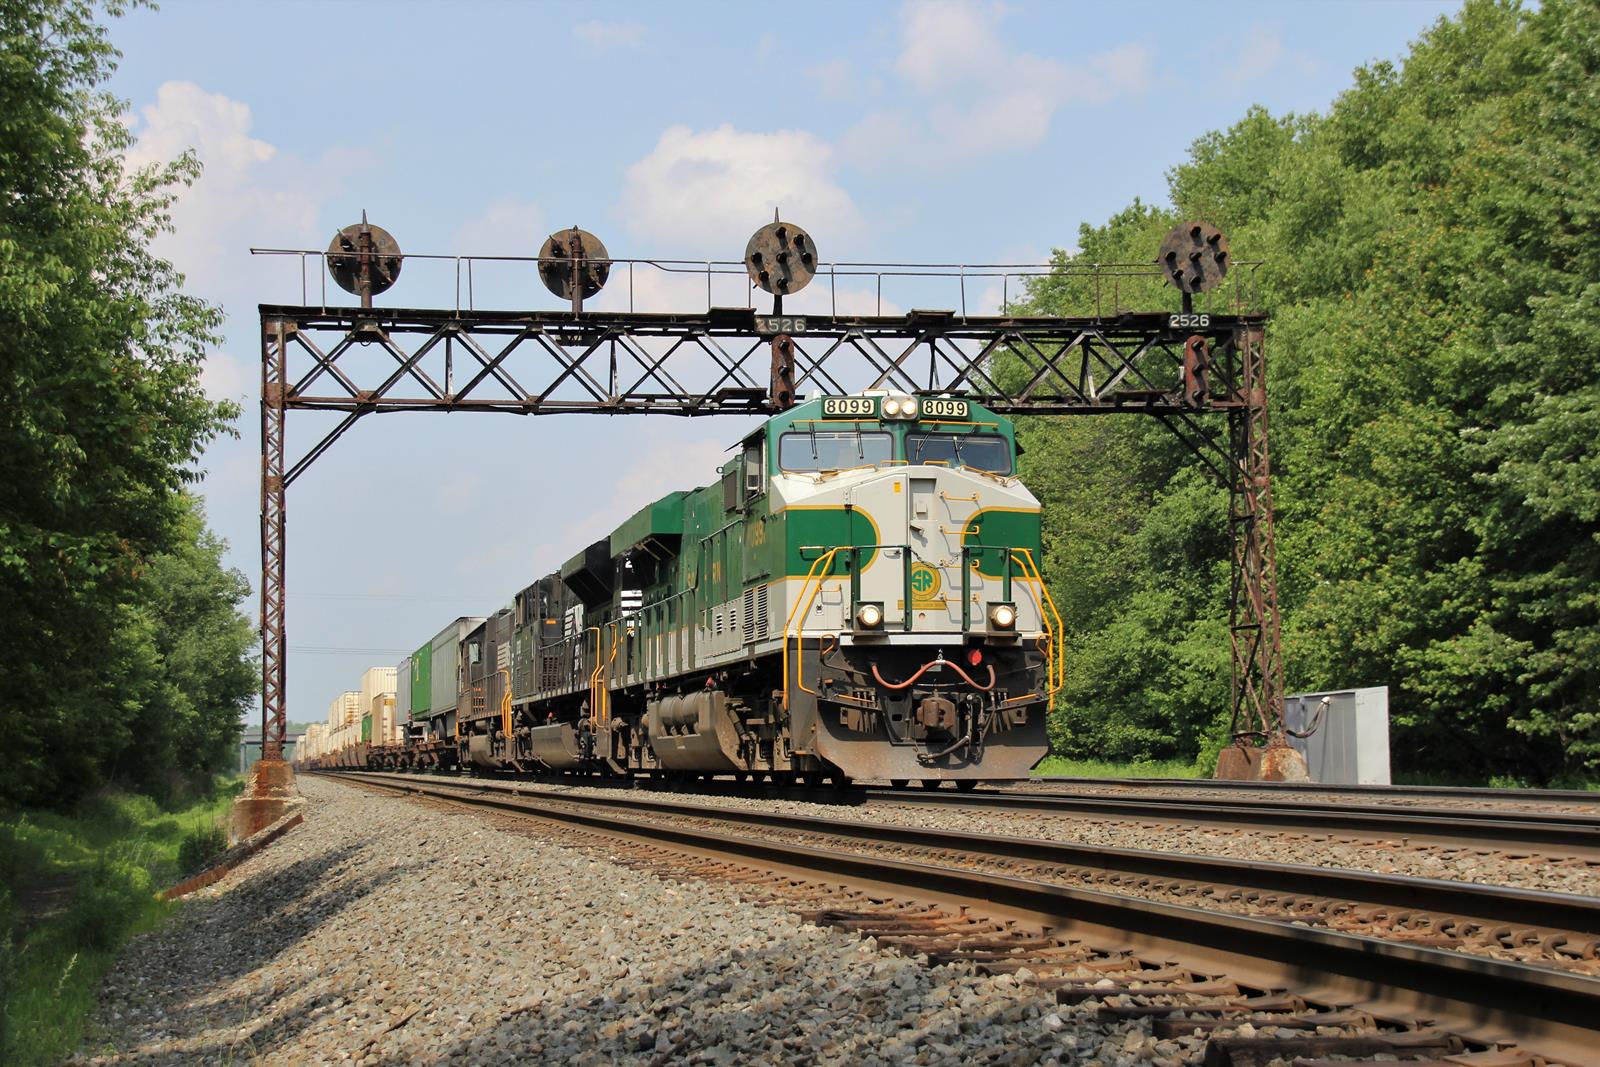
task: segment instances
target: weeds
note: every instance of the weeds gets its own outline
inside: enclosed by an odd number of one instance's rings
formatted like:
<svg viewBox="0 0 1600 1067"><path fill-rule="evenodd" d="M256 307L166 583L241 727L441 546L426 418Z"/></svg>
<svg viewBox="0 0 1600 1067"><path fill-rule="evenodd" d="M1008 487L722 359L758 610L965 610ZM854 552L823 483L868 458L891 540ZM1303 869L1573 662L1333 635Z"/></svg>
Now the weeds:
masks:
<svg viewBox="0 0 1600 1067"><path fill-rule="evenodd" d="M156 900L155 891L182 879L188 864L209 862L222 835L217 824L237 790L232 783L222 783L182 810L165 811L150 798L106 791L87 799L71 814L43 811L0 811L0 1062L10 1067L59 1062L81 1042L99 982L127 938L155 926L176 907Z"/></svg>
<svg viewBox="0 0 1600 1067"><path fill-rule="evenodd" d="M181 842L178 854L178 867L183 876L191 876L207 869L215 858L221 855L227 848L227 832L222 826L206 826L190 831Z"/></svg>
<svg viewBox="0 0 1600 1067"><path fill-rule="evenodd" d="M1106 778L1200 778L1209 772L1198 763L1180 760L1122 762L1068 759L1054 756L1045 759L1032 773L1036 776L1052 776Z"/></svg>

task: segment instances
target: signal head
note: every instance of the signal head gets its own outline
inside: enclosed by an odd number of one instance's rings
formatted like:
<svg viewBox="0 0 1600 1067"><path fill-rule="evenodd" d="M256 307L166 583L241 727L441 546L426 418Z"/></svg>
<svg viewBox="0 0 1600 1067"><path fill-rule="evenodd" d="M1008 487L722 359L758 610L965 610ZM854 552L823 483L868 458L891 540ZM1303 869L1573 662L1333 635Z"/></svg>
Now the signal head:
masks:
<svg viewBox="0 0 1600 1067"><path fill-rule="evenodd" d="M1156 261L1167 281L1182 292L1191 294L1206 291L1220 285L1230 265L1228 241L1216 227L1200 221L1184 222L1173 229L1162 242Z"/></svg>
<svg viewBox="0 0 1600 1067"><path fill-rule="evenodd" d="M353 294L367 296L384 292L394 284L401 271L403 256L396 240L383 228L367 222L364 214L362 221L342 228L334 236L329 246L326 261L330 275L339 287Z"/></svg>
<svg viewBox="0 0 1600 1067"><path fill-rule="evenodd" d="M595 235L575 227L551 234L540 249L538 269L541 280L552 293L564 300L572 300L575 288L579 288L583 299L595 296L607 282L611 266L605 246Z"/></svg>
<svg viewBox="0 0 1600 1067"><path fill-rule="evenodd" d="M775 221L758 230L748 241L744 259L751 282L767 292L779 296L797 293L810 282L817 271L818 263L815 243L802 228L790 222Z"/></svg>

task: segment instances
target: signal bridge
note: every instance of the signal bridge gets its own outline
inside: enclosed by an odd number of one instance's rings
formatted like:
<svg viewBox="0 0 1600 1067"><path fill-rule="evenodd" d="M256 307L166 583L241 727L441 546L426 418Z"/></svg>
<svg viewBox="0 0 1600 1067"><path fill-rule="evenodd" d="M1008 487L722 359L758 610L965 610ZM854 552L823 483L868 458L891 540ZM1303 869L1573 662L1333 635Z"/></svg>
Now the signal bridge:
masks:
<svg viewBox="0 0 1600 1067"><path fill-rule="evenodd" d="M1137 414L1160 420L1229 491L1232 570L1230 617L1234 773L1266 774L1284 753L1282 665L1277 602L1263 316L1246 310L1254 264L1234 264L1224 235L1202 222L1176 226L1148 264L874 264L825 261L809 233L778 219L754 233L740 262L612 258L599 238L577 227L551 234L536 257L405 255L392 235L364 218L336 234L328 250L252 249L298 264L301 302L260 305L262 376L263 727L269 752L284 741L286 653L284 506L287 488L361 419L372 415L427 411L478 411L533 415L765 415L785 410L802 394L889 390L926 397L965 396L1007 415ZM970 313L969 296L999 287L1003 310L1012 293L1043 277L1081 293L1094 313L1071 317ZM512 278L524 290L535 275L563 306L547 310L482 310L478 293ZM454 290L430 307L376 306L374 298L395 288L404 269L444 277ZM292 458L287 450L286 415L297 410L337 413L337 423ZM894 293L952 297L949 309L897 311ZM674 310L637 310L646 295L666 290L684 302ZM356 301L342 306L329 302L328 278ZM1159 307L1162 282L1177 292L1177 306Z"/></svg>

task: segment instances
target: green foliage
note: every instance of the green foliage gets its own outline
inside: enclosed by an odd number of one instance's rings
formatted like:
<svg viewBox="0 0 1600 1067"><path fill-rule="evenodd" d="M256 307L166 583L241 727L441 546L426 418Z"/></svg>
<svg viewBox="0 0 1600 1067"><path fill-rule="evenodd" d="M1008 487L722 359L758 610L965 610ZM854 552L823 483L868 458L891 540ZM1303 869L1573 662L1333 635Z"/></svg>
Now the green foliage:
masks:
<svg viewBox="0 0 1600 1067"><path fill-rule="evenodd" d="M180 845L178 856L178 867L185 876L191 876L207 869L215 858L221 855L227 848L227 832L221 825L198 827L186 835Z"/></svg>
<svg viewBox="0 0 1600 1067"><path fill-rule="evenodd" d="M0 813L0 1063L24 1065L57 1063L79 1043L100 981L125 939L160 922L174 907L156 900L155 890L177 882L184 872L180 861L187 842L211 834L228 809L237 781L213 784L203 799L177 810L166 810L147 797L104 791L83 799L70 814L48 811Z"/></svg>
<svg viewBox="0 0 1600 1067"><path fill-rule="evenodd" d="M87 950L107 950L115 947L123 933L148 907L148 900L154 892L148 870L136 864L102 857L79 884L77 896L65 917L69 938Z"/></svg>
<svg viewBox="0 0 1600 1067"><path fill-rule="evenodd" d="M1135 203L1102 226L1083 228L1077 253L1057 253L1060 265L1147 261L1165 230L1182 218L1205 217L1228 232L1237 260L1264 260L1259 271L1236 270L1228 283L1274 317L1268 334L1282 598L1291 690L1389 684L1397 770L1546 780L1600 766L1600 449L1600 241L1600 8L1583 0L1556 0L1530 12L1513 3L1473 0L1420 38L1403 64L1366 67L1326 115L1274 117L1255 108L1229 130L1203 136L1169 177L1172 210ZM1051 737L1063 755L1153 758L1215 752L1227 690L1224 496L1192 474L1182 452L1141 419L1025 423L1025 473L1045 501L1048 572L1062 606L1073 604L1067 684ZM1066 270L1033 286L1022 309L1077 314L1106 309L1104 288ZM1115 306L1173 306L1172 292L1123 284Z"/></svg>
<svg viewBox="0 0 1600 1067"><path fill-rule="evenodd" d="M65 805L110 778L165 792L177 783L160 779L157 768L183 773L215 767L249 688L242 685L236 606L246 592L242 580L220 570L220 550L187 492L200 449L238 414L235 405L210 402L200 388L198 371L221 321L220 310L182 293L182 277L148 250L151 239L166 228L174 192L196 176L199 164L188 155L168 165L129 170L123 160L131 139L121 104L100 90L117 56L85 0L0 0L0 242L0 605L0 729L8 744L0 800Z"/></svg>
<svg viewBox="0 0 1600 1067"><path fill-rule="evenodd" d="M1048 756L1032 773L1037 776L1083 777L1090 778L1196 778L1208 776L1211 770L1191 762L1181 760L1128 762L1124 763L1102 760L1074 760Z"/></svg>

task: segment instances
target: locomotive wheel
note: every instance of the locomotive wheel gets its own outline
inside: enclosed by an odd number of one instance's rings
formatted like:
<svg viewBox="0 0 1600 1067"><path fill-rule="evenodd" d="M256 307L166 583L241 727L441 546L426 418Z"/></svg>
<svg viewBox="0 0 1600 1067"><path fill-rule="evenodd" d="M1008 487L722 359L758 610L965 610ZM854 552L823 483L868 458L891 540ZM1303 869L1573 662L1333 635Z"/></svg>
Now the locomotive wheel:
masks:
<svg viewBox="0 0 1600 1067"><path fill-rule="evenodd" d="M979 783L977 779L964 779L956 781L957 789L962 792L970 792L976 789Z"/></svg>
<svg viewBox="0 0 1600 1067"><path fill-rule="evenodd" d="M909 787L909 779L891 779L889 783L892 789L897 790L903 790Z"/></svg>
<svg viewBox="0 0 1600 1067"><path fill-rule="evenodd" d="M942 784L942 780L936 779L921 779L920 783L923 789L930 790L936 790L940 788Z"/></svg>

